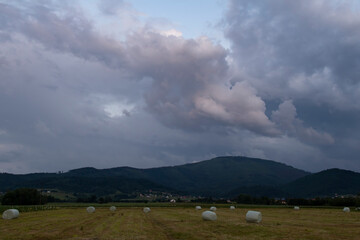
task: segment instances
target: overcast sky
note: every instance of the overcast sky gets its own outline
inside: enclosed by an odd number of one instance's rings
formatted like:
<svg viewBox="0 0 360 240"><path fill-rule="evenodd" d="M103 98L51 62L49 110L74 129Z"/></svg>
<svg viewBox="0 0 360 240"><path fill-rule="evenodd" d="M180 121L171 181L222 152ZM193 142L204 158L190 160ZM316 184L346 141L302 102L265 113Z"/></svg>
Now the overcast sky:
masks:
<svg viewBox="0 0 360 240"><path fill-rule="evenodd" d="M0 0L0 172L20 173L65 171L81 167L106 168L124 166L144 168L184 164L226 155L237 155L275 160L312 172L335 167L360 171L360 9L357 1L329 0L304 0L300 1L278 0L203 0L195 1L135 0L131 1L103 0L94 1Z"/></svg>

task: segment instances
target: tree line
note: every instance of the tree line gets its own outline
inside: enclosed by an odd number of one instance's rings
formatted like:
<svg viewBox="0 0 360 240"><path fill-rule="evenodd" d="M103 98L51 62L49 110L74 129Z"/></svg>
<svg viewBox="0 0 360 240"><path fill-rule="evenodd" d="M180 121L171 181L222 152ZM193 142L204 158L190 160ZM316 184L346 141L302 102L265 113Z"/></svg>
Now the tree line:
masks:
<svg viewBox="0 0 360 240"><path fill-rule="evenodd" d="M256 197L244 194L240 194L231 201L241 204L278 205L288 205L311 206L349 206L360 207L360 196L325 197L320 197L308 199L304 198L294 198L280 199L270 198L265 196L261 197ZM20 188L15 190L9 191L1 197L1 205L41 205L50 202L58 202L62 201L53 197L54 196L42 195L37 189L27 188ZM114 199L108 196L98 198L96 195L87 196L86 195L77 197L76 202L93 202L104 203L116 201L121 201L118 199ZM207 198L200 198L192 199L191 202L214 203L227 203L227 199L218 199L209 197ZM132 202L135 199L130 199L126 201ZM168 199L158 200L161 201L168 201ZM180 197L176 202L181 202Z"/></svg>
<svg viewBox="0 0 360 240"><path fill-rule="evenodd" d="M240 204L250 204L273 205L289 205L312 206L349 206L360 207L360 196L352 196L330 197L320 197L305 199L307 198L293 198L279 199L264 197L255 197L245 194L241 194L232 200Z"/></svg>
<svg viewBox="0 0 360 240"><path fill-rule="evenodd" d="M57 199L53 198L55 197L43 195L36 189L26 188L20 188L15 190L6 192L2 197L1 202L2 205L40 205L45 204L49 202L53 202Z"/></svg>

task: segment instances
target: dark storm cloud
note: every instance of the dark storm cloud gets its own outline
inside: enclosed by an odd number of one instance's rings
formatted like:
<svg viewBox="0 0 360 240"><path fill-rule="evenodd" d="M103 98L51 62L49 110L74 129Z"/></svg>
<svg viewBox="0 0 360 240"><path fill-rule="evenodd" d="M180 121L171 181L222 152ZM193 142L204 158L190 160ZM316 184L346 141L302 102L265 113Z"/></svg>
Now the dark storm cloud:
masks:
<svg viewBox="0 0 360 240"><path fill-rule="evenodd" d="M327 133L321 133L312 128L313 127L308 128L304 127L302 121L296 118L297 114L296 109L291 100L287 100L280 104L278 110L272 112L272 120L279 125L279 127L283 129L289 136L293 136L297 137L302 141L306 143L316 144L323 145L330 145L334 143L334 138Z"/></svg>
<svg viewBox="0 0 360 240"><path fill-rule="evenodd" d="M341 164L358 169L359 148L352 147L359 141L360 126L357 122L348 120L359 118L360 68L359 58L360 54L360 22L359 7L357 1L287 1L283 0L273 1L244 1L231 1L230 7L226 17L226 34L232 42L232 56L237 66L236 70L240 79L247 82L258 91L259 96L266 102L280 101L279 109L273 109L271 118L288 136L296 138L305 143L319 145L318 150L323 154L321 161L331 166Z"/></svg>
<svg viewBox="0 0 360 240"><path fill-rule="evenodd" d="M244 71L244 77L249 76L263 96L269 98L286 97L309 98L318 103L328 103L337 108L358 108L359 100L356 96L359 91L360 63L358 59L360 52L359 42L360 36L358 29L360 22L360 18L357 10L354 2L350 1L346 3L337 1L258 1L232 1L227 17L228 25L227 36L232 40L234 55L239 64L240 71Z"/></svg>

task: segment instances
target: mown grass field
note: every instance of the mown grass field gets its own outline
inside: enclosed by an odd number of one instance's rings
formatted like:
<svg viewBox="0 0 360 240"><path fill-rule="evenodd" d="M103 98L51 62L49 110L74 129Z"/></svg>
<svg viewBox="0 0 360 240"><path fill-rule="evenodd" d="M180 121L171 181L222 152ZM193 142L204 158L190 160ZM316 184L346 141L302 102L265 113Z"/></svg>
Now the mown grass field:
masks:
<svg viewBox="0 0 360 240"><path fill-rule="evenodd" d="M71 239L75 240L86 239L142 239L146 240L185 239L238 239L255 240L262 239L280 239L284 240L331 239L360 239L360 212L343 213L341 209L328 209L310 208L297 211L290 208L250 208L262 212L263 220L261 224L250 224L245 221L246 208L239 208L232 210L224 207L217 210L218 220L214 222L206 222L201 219L201 214L205 209L198 211L192 208L180 207L152 207L151 212L144 214L141 207L120 207L113 213L109 211L108 207L97 207L96 212L91 214L87 213L85 207L66 207L62 206L55 210L21 212L18 219L0 221L0 239L31 239L44 240L49 239Z"/></svg>

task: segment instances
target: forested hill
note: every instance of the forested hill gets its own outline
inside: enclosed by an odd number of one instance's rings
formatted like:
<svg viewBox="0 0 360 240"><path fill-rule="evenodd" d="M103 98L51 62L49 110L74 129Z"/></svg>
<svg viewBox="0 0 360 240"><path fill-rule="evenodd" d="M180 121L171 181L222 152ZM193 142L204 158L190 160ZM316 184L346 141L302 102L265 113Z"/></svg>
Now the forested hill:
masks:
<svg viewBox="0 0 360 240"><path fill-rule="evenodd" d="M288 193L292 196L301 197L330 196L334 196L336 194L340 195L351 194L360 194L360 173L355 172L346 170L338 169L329 169L316 173L312 174L296 180L282 187L282 190Z"/></svg>
<svg viewBox="0 0 360 240"><path fill-rule="evenodd" d="M222 196L239 187L256 185L275 186L279 186L285 184L309 174L309 173L278 162L253 158L241 157L220 157L209 160L177 166L145 169L141 169L125 167L106 169L84 168L72 170L68 172L59 174L53 173L40 173L20 175L8 174L0 174L0 191L21 187L56 188L68 191L108 192L117 189L123 191L127 191L148 188L179 191L193 194L209 196Z"/></svg>
<svg viewBox="0 0 360 240"><path fill-rule="evenodd" d="M190 164L171 167L166 167L147 169L137 169L121 168L105 170L119 175L130 177L143 177L157 183L176 189L200 195L219 196L226 194L230 191L237 187L242 186L264 185L271 186L276 186L284 184L309 174L305 171L293 168L284 164L272 161L253 158L241 157L220 157L209 160Z"/></svg>
<svg viewBox="0 0 360 240"><path fill-rule="evenodd" d="M0 174L0 192L21 187L50 188L62 190L67 192L88 193L102 195L117 192L126 194L145 191L149 189L170 192L185 193L194 195L220 197L233 197L243 193L255 196L284 197L302 197L333 196L337 194L360 194L360 173L338 169L331 169L312 174L278 162L254 158L240 157L218 157L206 161L176 166L145 169L140 169L128 167L122 167L106 169L82 168L59 174L53 173L37 173L21 175L9 174Z"/></svg>

